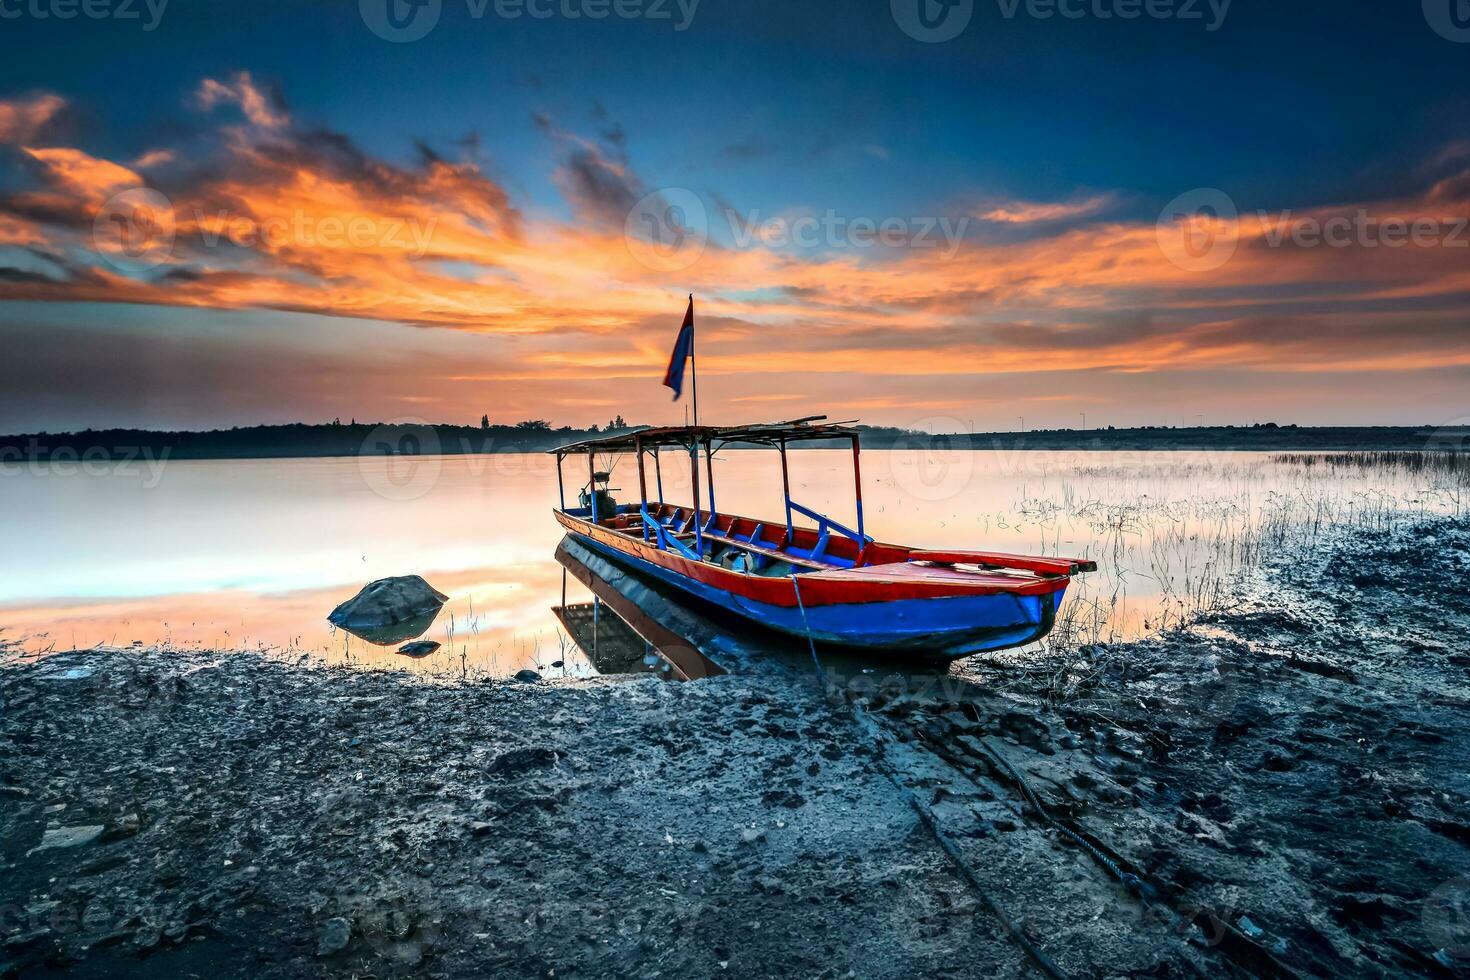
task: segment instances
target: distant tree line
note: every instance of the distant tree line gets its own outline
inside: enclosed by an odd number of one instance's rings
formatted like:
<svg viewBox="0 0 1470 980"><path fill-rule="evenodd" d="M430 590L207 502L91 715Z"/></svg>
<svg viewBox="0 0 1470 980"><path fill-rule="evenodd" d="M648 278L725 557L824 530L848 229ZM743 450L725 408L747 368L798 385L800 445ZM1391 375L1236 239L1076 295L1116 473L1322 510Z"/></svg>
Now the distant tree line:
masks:
<svg viewBox="0 0 1470 980"><path fill-rule="evenodd" d="M554 427L546 420L526 420L509 424L494 424L484 415L477 426L437 424L342 422L340 417L322 425L301 423L239 427L202 431L173 431L126 429L105 429L58 433L41 432L0 437L0 460L45 459L57 452L72 458L88 452L93 457L130 458L139 451L172 459L312 457L400 454L454 454L500 452L538 452L605 434L598 425L583 430L569 426Z"/></svg>
<svg viewBox="0 0 1470 980"><path fill-rule="evenodd" d="M483 414L478 425L416 424L342 422L339 418L325 424L266 425L195 432L121 429L0 436L0 463L52 456L130 459L140 453L171 459L314 457L402 454L451 454L546 451L563 445L642 428L616 416L605 425L555 427L544 418L495 425ZM1024 432L931 434L893 427L859 426L864 449L987 450L1192 450L1331 451L1423 449L1435 433L1431 427L1302 427L1270 423L1249 426L1100 428L1088 429L1035 429ZM814 448L846 448L845 439L807 444Z"/></svg>

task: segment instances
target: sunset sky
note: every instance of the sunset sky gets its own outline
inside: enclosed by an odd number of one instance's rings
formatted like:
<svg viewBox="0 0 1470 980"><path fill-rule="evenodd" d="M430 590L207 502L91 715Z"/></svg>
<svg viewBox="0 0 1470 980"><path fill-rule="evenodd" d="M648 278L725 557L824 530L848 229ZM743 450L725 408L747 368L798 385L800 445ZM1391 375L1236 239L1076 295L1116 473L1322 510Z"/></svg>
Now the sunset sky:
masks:
<svg viewBox="0 0 1470 980"><path fill-rule="evenodd" d="M952 40L911 37L900 0L526 0L543 18L505 0L338 0L236 3L92 1L110 16L61 18L65 0L9 0L0 28L0 432L119 426L195 428L334 418L588 422L682 420L659 381L689 293L696 294L704 419L727 423L826 412L876 423L981 430L1063 426L1251 422L1439 424L1470 416L1470 40L1429 1L1308 3L1153 1L1171 16L1120 17L1130 0L1072 0L1071 16L1001 0L926 12L969 17Z"/></svg>

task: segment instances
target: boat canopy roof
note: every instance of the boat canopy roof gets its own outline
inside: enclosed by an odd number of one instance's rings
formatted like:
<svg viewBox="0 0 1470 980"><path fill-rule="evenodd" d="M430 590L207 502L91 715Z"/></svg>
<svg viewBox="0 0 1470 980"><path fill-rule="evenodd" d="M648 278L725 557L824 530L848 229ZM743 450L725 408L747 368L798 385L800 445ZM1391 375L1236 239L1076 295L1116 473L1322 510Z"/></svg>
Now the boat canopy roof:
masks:
<svg viewBox="0 0 1470 980"><path fill-rule="evenodd" d="M812 416L784 422L728 426L688 426L649 428L563 446L547 452L560 456L592 452L619 452L668 446L691 447L697 445L729 444L733 443L772 446L787 442L857 437L859 433L853 421L836 423L826 421L827 416Z"/></svg>

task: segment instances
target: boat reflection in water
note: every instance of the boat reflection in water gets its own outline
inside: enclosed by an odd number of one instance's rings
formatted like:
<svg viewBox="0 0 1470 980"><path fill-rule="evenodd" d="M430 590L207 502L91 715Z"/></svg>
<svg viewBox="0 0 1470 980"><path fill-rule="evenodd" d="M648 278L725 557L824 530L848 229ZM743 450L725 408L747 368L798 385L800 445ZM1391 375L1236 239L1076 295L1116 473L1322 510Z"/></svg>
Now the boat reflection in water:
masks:
<svg viewBox="0 0 1470 980"><path fill-rule="evenodd" d="M564 587L562 604L551 609L568 634L600 674L653 674L665 680L694 680L726 673L720 666L700 652L694 643L708 640L705 629L696 615L571 540L565 537L556 550L556 560L594 595L589 603L566 604Z"/></svg>

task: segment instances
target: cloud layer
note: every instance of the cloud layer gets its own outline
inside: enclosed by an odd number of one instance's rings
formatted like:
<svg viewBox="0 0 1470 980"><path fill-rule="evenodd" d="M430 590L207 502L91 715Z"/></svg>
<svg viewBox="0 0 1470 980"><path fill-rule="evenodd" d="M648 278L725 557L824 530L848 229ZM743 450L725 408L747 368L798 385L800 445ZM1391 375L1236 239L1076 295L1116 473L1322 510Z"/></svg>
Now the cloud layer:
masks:
<svg viewBox="0 0 1470 980"><path fill-rule="evenodd" d="M612 125L589 137L536 118L550 146L566 213L547 214L517 203L469 145L456 157L420 145L407 161L379 159L341 132L297 122L281 94L242 72L203 80L186 99L199 135L114 161L51 135L68 104L51 92L0 101L0 149L21 176L0 201L0 298L304 313L486 334L516 345L441 377L452 386L506 385L547 399L541 415L580 419L565 382L657 377L687 291L700 297L702 374L727 377L726 397L756 415L802 407L818 391L890 421L906 421L927 408L960 414L987 402L974 379L1018 375L1076 401L1117 403L1117 388L1098 376L1252 371L1262 378L1338 371L1392 379L1470 365L1470 230L1470 147L1452 143L1414 170L1415 193L1286 212L1187 210L1176 218L1129 217L1126 194L1102 190L1051 203L990 198L934 207L932 215L806 215L819 235L809 244L740 233L754 223L712 194L665 188L634 170L627 134ZM923 234L924 226L966 230L951 243ZM843 393L842 380L856 377L869 394ZM936 386L950 386L954 397L921 396Z"/></svg>

